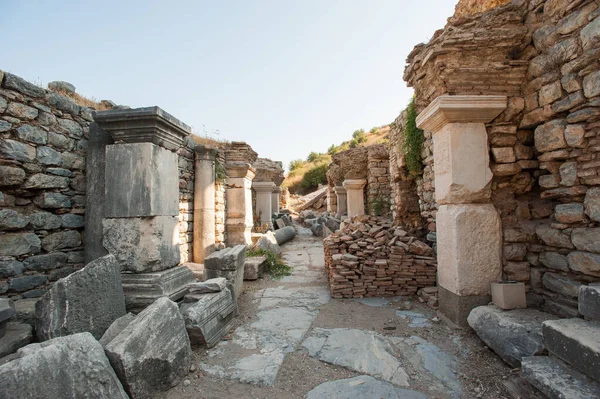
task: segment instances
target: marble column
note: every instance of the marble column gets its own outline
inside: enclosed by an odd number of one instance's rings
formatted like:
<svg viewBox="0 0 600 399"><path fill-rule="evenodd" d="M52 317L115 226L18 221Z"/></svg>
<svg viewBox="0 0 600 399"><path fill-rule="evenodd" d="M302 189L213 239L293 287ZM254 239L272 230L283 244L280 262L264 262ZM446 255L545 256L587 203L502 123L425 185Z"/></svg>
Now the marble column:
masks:
<svg viewBox="0 0 600 399"><path fill-rule="evenodd" d="M507 106L507 98L503 96L454 96L444 95L435 99L417 118L417 126L433 134L435 174L435 193L438 206L437 218L438 276L440 314L447 321L459 326L467 326L466 319L472 308L489 303L491 283L501 280L502 272L501 256L502 232L499 214L491 203L491 182L493 177L490 167L488 140L485 124L497 117Z"/></svg>
<svg viewBox="0 0 600 399"><path fill-rule="evenodd" d="M271 202L272 210L272 214L276 214L279 213L280 209L280 195L282 192L281 186L277 186L273 189Z"/></svg>
<svg viewBox="0 0 600 399"><path fill-rule="evenodd" d="M178 177L178 157L176 152L192 129L158 107L146 108L102 111L96 112L94 118L100 129L110 134L114 143L105 146L104 173L105 177L102 241L104 248L117 259L121 267L123 288L128 311L140 311L160 297L166 296L175 301L186 295L188 283L195 281L193 274L186 266L180 266L179 226L178 222L179 208L179 196Z"/></svg>
<svg viewBox="0 0 600 399"><path fill-rule="evenodd" d="M252 187L256 193L256 213L260 218L260 222L262 226L266 225L269 229L273 229L272 218L272 194L275 187L275 183L271 182L253 182Z"/></svg>
<svg viewBox="0 0 600 399"><path fill-rule="evenodd" d="M327 211L328 211L330 215L335 215L337 211L337 197L336 195L333 187L329 186L327 192Z"/></svg>
<svg viewBox="0 0 600 399"><path fill-rule="evenodd" d="M198 147L195 152L194 200L194 204L193 223L194 227L193 246L193 262L199 264L203 264L205 257L209 256L215 249L215 150L204 148L206 147Z"/></svg>
<svg viewBox="0 0 600 399"><path fill-rule="evenodd" d="M226 190L227 210L226 217L227 245L230 247L241 244L252 245L251 234L253 223L252 196L251 190L252 184L256 171L249 163L236 163L234 162L226 164Z"/></svg>
<svg viewBox="0 0 600 399"><path fill-rule="evenodd" d="M337 211L336 216L339 220L343 215L347 213L347 194L346 189L342 186L335 186L334 189L337 199Z"/></svg>
<svg viewBox="0 0 600 399"><path fill-rule="evenodd" d="M348 217L351 218L356 216L365 215L364 204L364 188L367 182L366 179L348 179L343 182L343 186L347 193L347 207Z"/></svg>

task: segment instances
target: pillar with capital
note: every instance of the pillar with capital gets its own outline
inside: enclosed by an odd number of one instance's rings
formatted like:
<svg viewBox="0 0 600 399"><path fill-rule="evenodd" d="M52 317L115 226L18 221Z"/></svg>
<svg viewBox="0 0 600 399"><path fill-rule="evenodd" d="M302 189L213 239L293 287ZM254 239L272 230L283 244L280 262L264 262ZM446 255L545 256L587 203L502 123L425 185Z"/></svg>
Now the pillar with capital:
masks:
<svg viewBox="0 0 600 399"><path fill-rule="evenodd" d="M252 182L255 176L255 169L248 163L238 162L226 163L226 175L227 173L226 186L227 214L226 219L227 241L227 246L233 246L241 244L252 245L251 234L253 223L252 196L251 190Z"/></svg>
<svg viewBox="0 0 600 399"><path fill-rule="evenodd" d="M273 229L272 216L273 207L272 204L272 195L274 190L276 186L274 182L253 182L252 187L256 193L256 214L260 217L260 221L261 225L266 225L269 229Z"/></svg>
<svg viewBox="0 0 600 399"><path fill-rule="evenodd" d="M347 207L348 217L351 218L365 214L364 203L364 188L367 182L366 179L347 179L343 181L343 186L346 191L347 195Z"/></svg>

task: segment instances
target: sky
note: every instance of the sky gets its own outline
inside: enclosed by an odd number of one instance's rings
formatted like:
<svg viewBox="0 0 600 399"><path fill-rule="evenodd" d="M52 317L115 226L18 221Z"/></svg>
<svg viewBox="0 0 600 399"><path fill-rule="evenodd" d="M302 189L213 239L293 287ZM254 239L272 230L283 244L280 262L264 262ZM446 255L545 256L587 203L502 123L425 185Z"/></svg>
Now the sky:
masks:
<svg viewBox="0 0 600 399"><path fill-rule="evenodd" d="M402 80L406 57L416 44L428 41L453 13L456 0L272 0L154 1L118 0L88 1L0 0L1 69L43 85L55 80L64 80L75 85L78 93L97 100L108 99L134 108L157 105L192 127L195 132L230 141L246 141L263 157L282 161L286 167L292 159L305 158L312 151L325 152L329 146L351 139L352 132L361 128L366 130L392 122L409 101L413 91Z"/></svg>

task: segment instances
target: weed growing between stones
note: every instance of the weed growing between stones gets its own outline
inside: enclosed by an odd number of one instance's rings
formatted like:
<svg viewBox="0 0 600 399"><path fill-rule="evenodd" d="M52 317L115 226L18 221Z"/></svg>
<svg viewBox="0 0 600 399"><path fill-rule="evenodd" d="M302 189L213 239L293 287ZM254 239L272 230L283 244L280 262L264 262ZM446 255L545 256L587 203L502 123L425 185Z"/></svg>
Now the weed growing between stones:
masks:
<svg viewBox="0 0 600 399"><path fill-rule="evenodd" d="M266 256L266 266L265 271L274 279L279 279L285 276L289 276L292 272L292 267L288 266L282 261L281 257L273 252L263 249L257 249L255 250L247 251L246 254L247 257L251 257Z"/></svg>
<svg viewBox="0 0 600 399"><path fill-rule="evenodd" d="M424 140L423 131L416 126L416 119L417 115L415 105L415 100L413 96L406 110L406 121L404 133L404 142L402 148L405 158L406 165L409 172L410 176L415 177L420 175L422 170L421 153Z"/></svg>

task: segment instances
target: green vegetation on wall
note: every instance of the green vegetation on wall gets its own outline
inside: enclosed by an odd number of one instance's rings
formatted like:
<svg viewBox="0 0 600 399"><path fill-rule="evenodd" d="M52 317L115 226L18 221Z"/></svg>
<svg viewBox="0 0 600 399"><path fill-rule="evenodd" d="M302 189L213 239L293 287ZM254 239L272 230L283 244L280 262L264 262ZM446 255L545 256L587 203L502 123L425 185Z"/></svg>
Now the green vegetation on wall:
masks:
<svg viewBox="0 0 600 399"><path fill-rule="evenodd" d="M417 115L413 96L413 98L406 109L406 118L404 132L404 140L402 148L402 151L405 157L405 162L410 176L415 177L420 175L422 171L421 153L424 140L423 131L416 126L416 119Z"/></svg>

